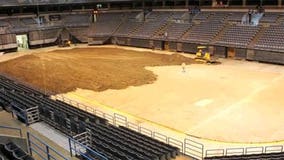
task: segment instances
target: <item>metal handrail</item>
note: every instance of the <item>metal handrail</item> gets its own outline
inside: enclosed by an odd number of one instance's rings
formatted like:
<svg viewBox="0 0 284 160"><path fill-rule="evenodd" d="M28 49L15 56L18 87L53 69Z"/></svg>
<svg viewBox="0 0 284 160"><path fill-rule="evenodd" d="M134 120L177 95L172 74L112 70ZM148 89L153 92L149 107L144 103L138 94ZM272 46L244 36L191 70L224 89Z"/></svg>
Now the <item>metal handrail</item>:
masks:
<svg viewBox="0 0 284 160"><path fill-rule="evenodd" d="M0 130L2 128L3 129L7 129L11 130L18 131L20 136L18 137L23 137L22 133L22 129L20 128L15 127L5 126L0 125Z"/></svg>

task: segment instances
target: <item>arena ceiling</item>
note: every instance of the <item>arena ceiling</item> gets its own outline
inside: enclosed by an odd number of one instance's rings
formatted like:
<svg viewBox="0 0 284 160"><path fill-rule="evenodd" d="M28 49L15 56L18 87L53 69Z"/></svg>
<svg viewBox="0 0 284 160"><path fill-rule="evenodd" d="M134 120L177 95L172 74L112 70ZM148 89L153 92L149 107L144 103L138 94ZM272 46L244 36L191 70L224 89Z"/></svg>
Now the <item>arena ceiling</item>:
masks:
<svg viewBox="0 0 284 160"><path fill-rule="evenodd" d="M0 7L4 7L23 6L30 6L43 5L47 5L62 4L60 5L69 4L85 4L106 3L121 3L125 2L132 3L139 3L143 2L155 4L164 2L166 4L173 4L171 3L178 4L187 4L191 5L193 4L206 5L210 5L215 1L222 1L224 5L225 4L234 5L244 5L243 3L245 3L245 5L253 5L260 4L260 3L266 5L282 5L284 2L284 0L0 0Z"/></svg>

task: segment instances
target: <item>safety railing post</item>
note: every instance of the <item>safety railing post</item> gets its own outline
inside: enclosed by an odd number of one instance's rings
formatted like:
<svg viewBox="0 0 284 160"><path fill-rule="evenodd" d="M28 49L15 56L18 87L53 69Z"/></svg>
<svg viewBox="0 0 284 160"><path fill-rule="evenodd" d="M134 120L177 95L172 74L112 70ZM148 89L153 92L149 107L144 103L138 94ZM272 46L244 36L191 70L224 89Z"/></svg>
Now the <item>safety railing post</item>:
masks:
<svg viewBox="0 0 284 160"><path fill-rule="evenodd" d="M68 137L68 141L69 145L70 156L73 157L72 150L72 146L70 137Z"/></svg>
<svg viewBox="0 0 284 160"><path fill-rule="evenodd" d="M28 147L30 155L32 156L32 149L30 139L30 133L28 131L27 134Z"/></svg>
<svg viewBox="0 0 284 160"><path fill-rule="evenodd" d="M47 160L50 160L50 157L49 148L46 144L46 148Z"/></svg>

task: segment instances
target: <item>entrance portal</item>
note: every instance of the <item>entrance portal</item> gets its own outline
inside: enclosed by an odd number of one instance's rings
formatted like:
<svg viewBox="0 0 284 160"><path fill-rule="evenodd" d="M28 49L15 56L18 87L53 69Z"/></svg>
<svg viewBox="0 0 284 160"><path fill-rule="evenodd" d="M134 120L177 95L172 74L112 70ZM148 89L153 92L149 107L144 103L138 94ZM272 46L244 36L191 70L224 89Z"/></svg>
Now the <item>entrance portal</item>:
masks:
<svg viewBox="0 0 284 160"><path fill-rule="evenodd" d="M235 48L229 48L231 47L227 48L227 58L235 58L235 53L236 55L235 51Z"/></svg>
<svg viewBox="0 0 284 160"><path fill-rule="evenodd" d="M29 49L28 42L28 38L26 34L22 35L16 35L16 39L18 48L18 50Z"/></svg>
<svg viewBox="0 0 284 160"><path fill-rule="evenodd" d="M164 41L162 42L163 50L169 50L169 42L168 41Z"/></svg>

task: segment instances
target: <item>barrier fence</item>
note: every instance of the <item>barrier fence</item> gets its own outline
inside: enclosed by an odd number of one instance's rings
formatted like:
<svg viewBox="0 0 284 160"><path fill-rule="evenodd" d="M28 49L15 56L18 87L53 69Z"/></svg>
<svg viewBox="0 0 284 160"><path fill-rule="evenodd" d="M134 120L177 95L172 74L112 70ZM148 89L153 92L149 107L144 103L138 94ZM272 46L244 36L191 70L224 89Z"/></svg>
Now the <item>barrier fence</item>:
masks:
<svg viewBox="0 0 284 160"><path fill-rule="evenodd" d="M55 149L51 147L45 142L41 140L41 139L29 132L27 132L27 135L28 149L31 155L38 160L69 160L69 159L60 153Z"/></svg>
<svg viewBox="0 0 284 160"><path fill-rule="evenodd" d="M108 160L105 156L95 151L83 144L74 139L69 137L68 139L69 143L70 153L71 157L76 156L80 156L85 159L88 160L92 160L96 159L101 160Z"/></svg>
<svg viewBox="0 0 284 160"><path fill-rule="evenodd" d="M251 147L245 147L235 148L217 149L210 149L205 151L205 153L204 157L208 157L223 156L241 155L261 154L276 153L283 152L283 145L276 145L274 146L269 146Z"/></svg>
<svg viewBox="0 0 284 160"><path fill-rule="evenodd" d="M6 135L20 137L22 138L23 137L22 130L20 128L7 126L0 126L0 134L2 135ZM15 134L15 135L12 134L16 133Z"/></svg>
<svg viewBox="0 0 284 160"><path fill-rule="evenodd" d="M118 113L114 113L113 115L108 114L101 111L92 107L82 104L79 103L73 100L71 100L63 96L56 96L56 99L61 100L69 104L71 104L74 106L87 112L93 113L94 115L107 119L109 123L114 125L117 126L123 126L153 138L163 142L167 144L170 144L180 149L181 153L184 153L184 145L182 141L176 139L171 137L167 137L166 135L159 133L143 127L139 125L128 121L127 117L119 114ZM74 146L73 149L71 150L74 150Z"/></svg>
<svg viewBox="0 0 284 160"><path fill-rule="evenodd" d="M118 126L123 126L158 140L176 147L180 149L180 152L188 156L190 156L196 159L204 159L204 157L224 156L235 155L247 155L251 154L272 153L283 152L283 145L273 146L251 147L238 147L234 148L216 149L206 149L204 144L200 143L195 140L193 140L190 138L199 139L198 137L192 137L189 135L182 141L165 135L151 130L143 127L137 124L128 121L127 117L119 114L115 113L111 115L92 107L82 104L70 99L63 96L56 96L56 99L61 100L78 108L85 111L92 113L97 116L107 119L109 123Z"/></svg>
<svg viewBox="0 0 284 160"><path fill-rule="evenodd" d="M189 139L185 139L184 142L184 152L185 154L197 159L203 159L203 157L204 145L200 143Z"/></svg>
<svg viewBox="0 0 284 160"><path fill-rule="evenodd" d="M116 113L112 115L103 112L99 110L94 108L77 102L69 99L63 96L55 96L57 99L72 105L80 109L106 119L112 124L116 126L124 126L140 133L161 141L179 148L181 153L192 157L198 159L202 159L205 157L221 156L238 155L263 154L261 153L274 153L283 152L283 145L268 146L254 147L242 147L219 149L205 149L203 144L191 139L186 138L182 141L167 136L157 132L154 132L137 124L128 121L127 117ZM46 160L42 155L46 155L48 160L50 159L54 159L59 156L61 159L68 160L66 158L35 136L28 132L27 134L28 138L29 149L31 154L33 153ZM72 155L82 154L83 157L87 155L96 157L100 157L104 160L106 159L104 156L92 150L83 144L69 137L70 153ZM16 105L13 106L17 109L13 110L14 114L20 117L27 125L30 124L28 118L33 117L32 120L37 121L38 114L33 112L29 115L26 110L22 110ZM22 137L22 133L21 129L10 127L0 126L0 129L8 129L15 130L19 132L20 137ZM23 84L34 89L39 90L30 86L31 85ZM198 137L192 137L189 135L188 137L192 138L199 139ZM6 75L3 76L7 77L12 78ZM51 95L51 92L47 92ZM34 114L35 116L29 116Z"/></svg>
<svg viewBox="0 0 284 160"><path fill-rule="evenodd" d="M28 125L36 122L39 121L39 111L37 106L26 109L22 109L21 107L18 107L18 105L12 102L11 104L12 110L12 117L17 116L17 118L28 126Z"/></svg>

